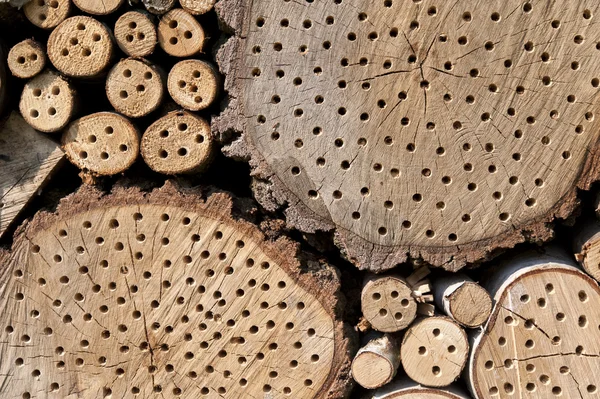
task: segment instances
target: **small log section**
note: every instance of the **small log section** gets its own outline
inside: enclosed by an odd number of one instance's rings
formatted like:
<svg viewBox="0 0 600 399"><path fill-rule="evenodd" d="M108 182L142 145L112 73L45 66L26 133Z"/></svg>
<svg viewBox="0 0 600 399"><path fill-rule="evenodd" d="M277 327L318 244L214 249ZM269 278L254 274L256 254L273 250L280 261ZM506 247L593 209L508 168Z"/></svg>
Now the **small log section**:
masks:
<svg viewBox="0 0 600 399"><path fill-rule="evenodd" d="M417 313L417 304L412 295L412 290L404 278L394 275L385 276L367 275L365 278L361 295L361 309L364 317L371 325L376 330L383 332L395 332L404 329L410 325L415 318Z"/></svg>
<svg viewBox="0 0 600 399"><path fill-rule="evenodd" d="M143 135L141 142L141 153L144 160L149 167L157 172L169 175L195 173L202 172L209 164L212 158L212 152L213 148L210 127L204 119L186 111L173 111L150 125Z"/></svg>
<svg viewBox="0 0 600 399"><path fill-rule="evenodd" d="M584 270L597 281L600 281L600 222L596 219L592 218L585 221L577 227L579 228L577 235L575 235L573 243L573 249L576 259Z"/></svg>
<svg viewBox="0 0 600 399"><path fill-rule="evenodd" d="M562 397L567 398L592 398L597 396L600 377L600 329L600 290L596 282L577 268L575 264L566 253L556 251L545 254L534 252L517 255L503 264L498 272L490 278L489 290L494 297L495 305L491 318L485 330L475 338L467 374L473 395L477 398L511 398L515 397L542 398Z"/></svg>
<svg viewBox="0 0 600 399"><path fill-rule="evenodd" d="M251 157L258 182L257 199L269 209L285 205L288 223L302 231L336 230L343 253L361 269L385 270L414 257L453 271L488 256L493 249L512 247L526 240L543 241L552 237L549 221L567 217L576 205L576 188L587 189L599 176L597 144L600 132L596 103L590 100L600 85L600 64L589 61L598 51L590 37L600 36L600 25L591 22L598 3L592 0L538 4L523 0L440 2L361 1L357 0L298 2L227 0L216 3L217 13L236 35L219 50L218 60L230 98L229 107L213 124L216 132L242 131L242 138L233 142L228 151L233 156Z"/></svg>
<svg viewBox="0 0 600 399"><path fill-rule="evenodd" d="M21 97L19 107L20 111L26 122L37 130L48 133L54 133L63 129L70 121L76 112L77 108L77 94L68 81L55 72L48 70L33 78L25 84Z"/></svg>
<svg viewBox="0 0 600 399"><path fill-rule="evenodd" d="M203 28L192 15L182 9L173 9L163 16L160 21L158 27L158 40L161 47L167 54L177 57L189 57L201 53L204 44L205 36Z"/></svg>
<svg viewBox="0 0 600 399"><path fill-rule="evenodd" d="M367 337L367 342L363 347L359 349L352 362L351 370L353 379L359 384L365 388L372 389L378 388L392 381L397 371L400 364L400 350L398 341L389 334L383 334L375 333Z"/></svg>
<svg viewBox="0 0 600 399"><path fill-rule="evenodd" d="M201 15L211 11L215 4L215 0L180 0L180 5L181 3L182 8L191 14L196 15Z"/></svg>
<svg viewBox="0 0 600 399"><path fill-rule="evenodd" d="M456 386L450 386L443 389L436 389L423 386L416 383L405 377L403 377L378 390L373 392L366 396L366 399L446 399L471 399L469 395L462 389Z"/></svg>
<svg viewBox="0 0 600 399"><path fill-rule="evenodd" d="M84 175L97 176L107 176L116 174L126 171L135 161L139 153L139 133L128 119L116 113L102 112L83 117L73 122L64 132L62 138L62 144L68 159L82 171Z"/></svg>
<svg viewBox="0 0 600 399"><path fill-rule="evenodd" d="M95 77L107 69L113 56L113 46L111 34L107 27L93 18L84 16L76 16L66 20L53 30L48 40L48 56L53 65L61 72L71 77L88 78Z"/></svg>
<svg viewBox="0 0 600 399"><path fill-rule="evenodd" d="M176 5L176 0L142 0L142 3L149 12L153 14L161 15L166 13L172 9Z"/></svg>
<svg viewBox="0 0 600 399"><path fill-rule="evenodd" d="M12 47L8 55L8 65L13 76L20 78L27 79L34 77L44 69L46 65L46 52L44 47L42 44L31 39L27 39Z"/></svg>
<svg viewBox="0 0 600 399"><path fill-rule="evenodd" d="M0 238L16 219L21 211L35 195L39 194L53 174L59 167L64 156L63 152L56 143L43 134L37 132L29 126L17 112L12 112L6 122L0 128L0 187Z"/></svg>
<svg viewBox="0 0 600 399"><path fill-rule="evenodd" d="M465 331L457 324L448 317L436 316L418 320L407 330L401 345L401 359L404 370L411 379L426 386L439 387L447 386L458 379L466 363L469 351L469 345Z"/></svg>
<svg viewBox="0 0 600 399"><path fill-rule="evenodd" d="M219 92L219 88L221 84L217 70L210 63L199 60L184 60L174 65L170 71L168 77L167 85L169 93L175 102L185 109L193 111L198 111L206 108L212 104Z"/></svg>
<svg viewBox="0 0 600 399"><path fill-rule="evenodd" d="M213 194L206 202L191 192L185 196L167 186L150 194L124 189L107 196L88 188L62 202L57 215L41 214L16 239L11 253L3 253L0 284L5 295L0 299L2 373L6 376L0 390L3 397L32 397L40 392L55 397L98 395L105 397L172 397L197 398L209 395L224 398L292 396L298 398L344 397L350 385L347 380L349 338L334 312L339 284L329 266L319 264L313 273L301 273L296 244L284 239L268 243L255 226L230 218L231 199L225 194Z"/></svg>
<svg viewBox="0 0 600 399"><path fill-rule="evenodd" d="M445 274L438 277L434 282L434 291L435 301L438 307L443 310L446 314L464 327L473 328L479 327L489 318L492 308L492 300L488 292L482 287L464 274L460 273L455 275Z"/></svg>
<svg viewBox="0 0 600 399"><path fill-rule="evenodd" d="M126 0L73 0L73 3L81 10L87 13L94 15L107 15L112 13L116 11Z"/></svg>
<svg viewBox="0 0 600 399"><path fill-rule="evenodd" d="M115 25L114 32L115 39L119 47L123 52L132 57L145 57L151 55L154 51L158 39L155 26L151 19L144 12L134 11L130 11L120 16Z"/></svg>
<svg viewBox="0 0 600 399"><path fill-rule="evenodd" d="M165 90L165 80L162 72L154 65L147 61L139 60L130 58L121 61L112 68L107 77L106 84L106 92L109 100L115 110L126 116L134 118L138 118L149 114L158 108L162 101Z"/></svg>
<svg viewBox="0 0 600 399"><path fill-rule="evenodd" d="M26 17L30 22L38 27L45 29L52 29L56 27L66 19L71 10L71 0L32 0L23 5L23 10Z"/></svg>

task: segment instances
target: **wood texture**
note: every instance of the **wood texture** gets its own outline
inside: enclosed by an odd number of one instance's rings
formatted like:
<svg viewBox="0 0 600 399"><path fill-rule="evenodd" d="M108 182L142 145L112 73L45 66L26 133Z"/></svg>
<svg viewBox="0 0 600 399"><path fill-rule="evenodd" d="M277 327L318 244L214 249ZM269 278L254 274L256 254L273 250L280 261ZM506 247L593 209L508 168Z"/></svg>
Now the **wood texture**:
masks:
<svg viewBox="0 0 600 399"><path fill-rule="evenodd" d="M31 199L40 193L49 179L59 168L64 155L58 144L51 140L43 134L37 132L30 127L17 112L12 112L8 119L0 129L0 190L0 237L8 229Z"/></svg>
<svg viewBox="0 0 600 399"><path fill-rule="evenodd" d="M397 399L401 398L408 399L470 399L470 397L464 390L457 386L451 386L440 389L431 388L420 385L403 376L392 383L365 396L365 399Z"/></svg>
<svg viewBox="0 0 600 399"><path fill-rule="evenodd" d="M220 87L220 80L217 69L208 62L197 60L184 60L174 65L170 71L168 77L167 86L170 94L174 101L184 108L193 111L198 111L206 108L212 104L218 96Z"/></svg>
<svg viewBox="0 0 600 399"><path fill-rule="evenodd" d="M336 230L338 244L349 259L362 269L385 270L412 258L421 258L452 271L486 257L494 249L511 247L525 240L542 241L552 237L549 221L568 216L576 204L576 188L586 189L598 177L597 146L599 132L595 101L600 73L600 66L590 60L596 55L597 24L591 22L597 5L595 1L533 3L516 0L501 2L410 2L388 1L298 2L227 0L215 5L221 20L237 34L220 49L218 59L230 97L229 107L213 124L216 132L243 131L242 138L232 143L227 152L235 157L250 158L260 189L255 196L269 210L285 205L288 223L304 231Z"/></svg>
<svg viewBox="0 0 600 399"><path fill-rule="evenodd" d="M191 14L196 15L201 15L206 13L212 10L216 1L214 0L180 0L180 3L184 10L185 10Z"/></svg>
<svg viewBox="0 0 600 399"><path fill-rule="evenodd" d="M153 14L161 15L166 13L172 9L176 5L177 1L175 0L141 0L146 9Z"/></svg>
<svg viewBox="0 0 600 399"><path fill-rule="evenodd" d="M479 327L488 320L492 309L492 300L489 294L486 290L463 273L453 275L449 274L444 274L437 277L433 284L435 301L439 309L443 310L446 314L464 327L473 328Z"/></svg>
<svg viewBox="0 0 600 399"><path fill-rule="evenodd" d="M147 13L136 11L130 11L120 16L115 25L114 32L115 39L118 45L123 52L132 57L145 57L153 53L158 39L155 26Z"/></svg>
<svg viewBox="0 0 600 399"><path fill-rule="evenodd" d="M573 249L575 256L575 258L587 273L597 281L600 281L600 221L594 218L590 218L577 225L578 231L573 238Z"/></svg>
<svg viewBox="0 0 600 399"><path fill-rule="evenodd" d="M87 13L94 15L107 15L112 13L116 11L126 0L73 0L73 3L81 10Z"/></svg>
<svg viewBox="0 0 600 399"><path fill-rule="evenodd" d="M366 344L359 349L352 362L351 370L353 379L364 388L371 389L378 388L390 382L395 376L400 364L400 350L399 343L393 336L386 334L374 333L366 338Z"/></svg>
<svg viewBox="0 0 600 399"><path fill-rule="evenodd" d="M31 39L27 39L13 46L9 52L7 62L13 76L26 79L34 77L44 69L46 64L46 52L45 48L42 44Z"/></svg>
<svg viewBox="0 0 600 399"><path fill-rule="evenodd" d="M24 5L23 10L26 17L32 24L44 29L52 29L56 27L66 19L71 11L71 0L31 0Z"/></svg>
<svg viewBox="0 0 600 399"><path fill-rule="evenodd" d="M224 194L214 193L206 201L190 192L185 196L169 186L145 195L136 190L119 190L111 196L86 188L61 203L57 215L39 214L16 239L11 253L1 254L2 293L0 312L3 360L0 368L6 376L0 390L4 398L42 395L52 397L86 396L113 397L156 396L194 398L205 396L226 398L278 396L282 393L300 398L343 397L348 389L348 332L335 313L339 283L327 265L311 264L312 272L302 273L296 245L285 239L268 243L253 225L230 217L231 198Z"/></svg>
<svg viewBox="0 0 600 399"><path fill-rule="evenodd" d="M167 54L177 57L189 57L200 53L203 48L205 38L205 34L203 28L192 15L182 9L173 9L162 17L158 26L158 40L161 47Z"/></svg>
<svg viewBox="0 0 600 399"><path fill-rule="evenodd" d="M376 330L384 332L394 332L402 330L409 326L416 317L417 308L417 304L412 296L412 289L403 277L392 275L386 276L366 275L361 294L361 309L364 317L371 325Z"/></svg>

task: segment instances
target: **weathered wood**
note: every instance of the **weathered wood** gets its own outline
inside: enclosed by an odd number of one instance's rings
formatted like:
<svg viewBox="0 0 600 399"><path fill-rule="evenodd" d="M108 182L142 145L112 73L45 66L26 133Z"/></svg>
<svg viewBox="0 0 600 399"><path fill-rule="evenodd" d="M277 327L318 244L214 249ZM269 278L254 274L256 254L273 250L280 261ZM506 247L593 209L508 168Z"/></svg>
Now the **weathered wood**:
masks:
<svg viewBox="0 0 600 399"><path fill-rule="evenodd" d="M561 250L551 249L544 253L540 251L517 254L499 265L497 272L491 276L486 287L494 299L495 304L490 320L481 333L475 336L466 376L473 394L477 398L499 397L503 398L516 397L543 398L557 397L574 398L595 396L600 375L600 331L597 327L600 323L600 289L597 283L577 268L571 257Z"/></svg>
<svg viewBox="0 0 600 399"><path fill-rule="evenodd" d="M206 108L212 104L219 94L220 80L218 72L210 63L199 60L184 60L174 65L170 71L168 77L167 86L170 94L174 101L187 110L198 111Z"/></svg>
<svg viewBox="0 0 600 399"><path fill-rule="evenodd" d="M446 386L458 379L466 363L469 350L469 345L466 334L461 327L448 317L435 316L419 319L405 333L401 346L401 359L404 370L411 379L421 384L434 387Z"/></svg>
<svg viewBox="0 0 600 399"><path fill-rule="evenodd" d="M46 62L46 51L44 46L40 43L31 39L27 39L12 47L8 55L8 65L13 76L20 78L28 79L33 77L40 73L45 68Z"/></svg>
<svg viewBox="0 0 600 399"><path fill-rule="evenodd" d="M94 15L107 15L112 13L116 11L126 0L73 0L73 3L81 10L87 13Z"/></svg>
<svg viewBox="0 0 600 399"><path fill-rule="evenodd" d="M388 334L373 333L367 336L365 344L359 350L353 359L351 369L353 379L364 388L371 389L378 388L390 382L395 376L400 364L400 349L398 341L392 336Z"/></svg>
<svg viewBox="0 0 600 399"><path fill-rule="evenodd" d="M157 36L156 29L152 21L146 13L137 11L130 11L120 16L115 25L114 32L115 39L118 45L123 52L132 57L145 57L153 53L157 42Z"/></svg>
<svg viewBox="0 0 600 399"><path fill-rule="evenodd" d="M59 145L43 134L37 132L30 127L17 112L12 112L8 119L0 129L0 237L8 229L31 199L41 192L53 173L58 170L64 155Z"/></svg>
<svg viewBox="0 0 600 399"><path fill-rule="evenodd" d="M181 9L173 9L162 17L158 26L158 40L161 47L167 54L178 57L189 57L200 53L203 48L205 37L204 30L194 17L187 12Z"/></svg>
<svg viewBox="0 0 600 399"><path fill-rule="evenodd" d="M593 218L583 220L580 224L576 226L578 232L574 235L573 244L573 249L576 259L586 272L596 280L600 282L600 221Z"/></svg>
<svg viewBox="0 0 600 399"><path fill-rule="evenodd" d="M534 3L515 0L500 2L463 1L439 3L355 0L300 2L226 0L216 3L217 13L236 35L219 49L218 62L225 76L230 105L212 127L229 138L231 130L244 133L227 150L232 156L250 158L256 179L263 182L256 198L268 209L285 208L288 224L303 231L336 230L338 244L347 258L361 268L376 271L388 269L411 258L420 258L453 271L522 241L543 241L552 237L551 220L567 217L577 204L576 193L599 178L598 157L599 120L594 101L588 100L597 92L600 64L589 61L597 52L593 37L600 35L600 26L590 22L597 5L595 1Z"/></svg>
<svg viewBox="0 0 600 399"><path fill-rule="evenodd" d="M433 285L436 305L447 315L463 326L470 328L475 328L480 326L489 319L492 308L492 301L488 292L465 274L460 273L458 274L443 274L436 278Z"/></svg>
<svg viewBox="0 0 600 399"><path fill-rule="evenodd" d="M0 389L1 397L59 396L149 397L154 396L198 398L208 395L223 397L258 397L343 398L351 386L348 374L353 335L336 314L340 284L332 267L305 260L296 244L285 238L270 242L253 225L231 218L231 198L218 192L205 199L198 193L182 194L169 185L149 194L133 189L117 189L110 195L86 187L60 204L57 214L40 213L16 238L11 252L0 255L0 290L0 323L2 327L0 346L3 356L0 371L5 377Z"/></svg>
<svg viewBox="0 0 600 399"><path fill-rule="evenodd" d="M181 3L182 8L191 14L196 15L201 15L206 13L212 10L215 4L216 0L180 0L180 5Z"/></svg>
<svg viewBox="0 0 600 399"><path fill-rule="evenodd" d="M361 296L361 308L363 315L373 328L379 331L386 332L394 332L402 330L409 326L416 316L417 304L412 296L412 290L404 278L396 275L366 275L364 281Z"/></svg>
<svg viewBox="0 0 600 399"><path fill-rule="evenodd" d="M142 0L142 4L144 5L147 10L153 14L161 15L166 13L172 9L176 5L176 0Z"/></svg>
<svg viewBox="0 0 600 399"><path fill-rule="evenodd" d="M401 398L408 399L470 399L470 397L462 388L453 385L440 389L431 388L420 385L411 380L405 376L373 392L366 395L365 399L397 399Z"/></svg>
<svg viewBox="0 0 600 399"><path fill-rule="evenodd" d="M44 29L52 29L56 27L65 20L71 11L71 0L32 0L23 6L23 10L26 17L32 24Z"/></svg>

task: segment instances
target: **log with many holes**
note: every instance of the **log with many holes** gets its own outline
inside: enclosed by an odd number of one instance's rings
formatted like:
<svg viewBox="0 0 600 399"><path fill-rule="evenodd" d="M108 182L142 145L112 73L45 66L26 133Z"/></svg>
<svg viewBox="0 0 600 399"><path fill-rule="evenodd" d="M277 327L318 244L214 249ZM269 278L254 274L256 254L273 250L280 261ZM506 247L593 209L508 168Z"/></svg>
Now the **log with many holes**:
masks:
<svg viewBox="0 0 600 399"><path fill-rule="evenodd" d="M453 271L489 255L497 248L508 248L526 240L543 241L553 236L548 221L569 216L576 204L576 191L597 180L599 123L593 98L600 83L600 65L591 61L598 51L593 37L598 36L598 27L590 22L596 1L534 3L515 0L500 2L411 2L358 0L301 2L226 0L216 4L218 15L236 34L221 48L217 56L229 96L229 106L213 124L217 132L241 131L244 135L229 146L231 156L251 158L257 180L256 198L269 210L284 206L290 225L304 231L335 230L339 247L359 268L381 271L411 258L420 258Z"/></svg>

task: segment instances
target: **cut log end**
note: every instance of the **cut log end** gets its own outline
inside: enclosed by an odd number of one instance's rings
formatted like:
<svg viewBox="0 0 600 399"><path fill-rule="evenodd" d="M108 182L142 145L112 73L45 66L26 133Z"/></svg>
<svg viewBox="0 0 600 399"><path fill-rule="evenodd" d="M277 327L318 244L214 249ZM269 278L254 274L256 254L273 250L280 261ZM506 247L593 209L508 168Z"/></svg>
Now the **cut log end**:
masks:
<svg viewBox="0 0 600 399"><path fill-rule="evenodd" d="M13 46L8 55L8 65L13 76L26 79L31 78L40 73L44 68L46 64L46 53L44 47L38 42L31 39L27 39Z"/></svg>
<svg viewBox="0 0 600 399"><path fill-rule="evenodd" d="M148 62L144 62L136 59L127 59L119 62L112 68L108 75L106 83L106 90L107 96L110 102L117 111L129 117L138 118L147 115L158 108L162 102L164 91L164 83L162 73L154 66Z"/></svg>
<svg viewBox="0 0 600 399"><path fill-rule="evenodd" d="M401 330L409 326L411 322L415 319L417 310L417 305L412 295L412 291L404 279L398 276L368 276L365 281L361 295L361 305L363 314L366 320L371 324L374 329L384 332L393 332Z"/></svg>
<svg viewBox="0 0 600 399"><path fill-rule="evenodd" d="M465 366L469 350L469 346L466 334L462 328L448 317L435 316L420 320L411 326L405 335L401 347L401 359L405 371L409 377L420 384L436 387L447 386L457 379Z"/></svg>
<svg viewBox="0 0 600 399"><path fill-rule="evenodd" d="M164 14L171 10L176 4L176 0L142 0L143 5L145 6L146 10L153 14L160 15Z"/></svg>
<svg viewBox="0 0 600 399"><path fill-rule="evenodd" d="M60 72L72 77L84 77L89 78L99 75L108 68L113 54L113 46L111 34L104 25L91 17L77 16L66 20L53 30L48 40L48 56L52 63Z"/></svg>
<svg viewBox="0 0 600 399"><path fill-rule="evenodd" d="M178 57L187 57L192 56L201 52L204 44L205 35L202 27L192 15L182 9L175 9L170 11L162 17L158 27L158 40L161 47L167 54Z"/></svg>
<svg viewBox="0 0 600 399"><path fill-rule="evenodd" d="M184 108L189 110L196 111L204 109L212 104L219 92L219 78L218 73L212 65L204 61L196 60L186 60L178 63L173 67L169 73L167 85L170 94L174 101Z"/></svg>
<svg viewBox="0 0 600 399"><path fill-rule="evenodd" d="M377 335L368 341L366 345L359 350L352 363L351 370L353 378L356 382L365 388L370 389L378 388L390 382L396 374L400 361L399 349L397 341L392 337L388 335Z"/></svg>
<svg viewBox="0 0 600 399"><path fill-rule="evenodd" d="M169 175L194 173L203 171L210 163L212 156L212 137L208 123L203 119L193 114L183 111L174 111L161 118L150 126L143 135L141 145L141 153L147 165L152 169L157 172Z"/></svg>
<svg viewBox="0 0 600 399"><path fill-rule="evenodd" d="M156 29L153 23L145 13L136 11L131 11L122 15L117 21L115 25L114 32L115 40L122 51L132 57L145 57L153 53L157 40L157 36Z"/></svg>
<svg viewBox="0 0 600 399"><path fill-rule="evenodd" d="M71 9L71 0L32 0L24 5L23 10L26 17L32 24L44 29L53 29L65 20L69 14Z"/></svg>
<svg viewBox="0 0 600 399"><path fill-rule="evenodd" d="M215 4L215 0L180 0L180 3L184 10L185 10L191 14L196 15L201 15L211 11Z"/></svg>
<svg viewBox="0 0 600 399"><path fill-rule="evenodd" d="M123 172L133 164L139 152L139 135L134 126L124 117L116 113L103 112L86 116L73 122L64 133L62 139L62 144L69 160L80 169L94 176L107 176Z"/></svg>
<svg viewBox="0 0 600 399"><path fill-rule="evenodd" d="M480 326L488 319L492 309L492 301L488 292L479 285L473 282L467 282L460 287L448 298L450 311L449 312L451 317L464 326L472 328Z"/></svg>
<svg viewBox="0 0 600 399"><path fill-rule="evenodd" d="M80 0L73 0L73 3L81 10L87 13L94 15L106 15L110 14L114 12L123 4L125 0L104 0L100 1Z"/></svg>
<svg viewBox="0 0 600 399"><path fill-rule="evenodd" d="M51 71L47 71L40 74L25 84L21 97L19 106L21 114L28 124L37 130L48 133L58 132L67 125L75 113L76 99L76 94L67 81L57 74Z"/></svg>

